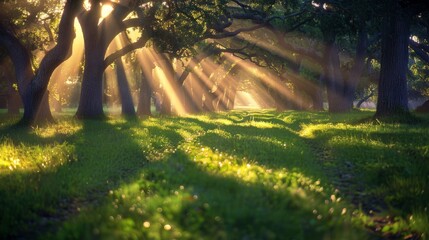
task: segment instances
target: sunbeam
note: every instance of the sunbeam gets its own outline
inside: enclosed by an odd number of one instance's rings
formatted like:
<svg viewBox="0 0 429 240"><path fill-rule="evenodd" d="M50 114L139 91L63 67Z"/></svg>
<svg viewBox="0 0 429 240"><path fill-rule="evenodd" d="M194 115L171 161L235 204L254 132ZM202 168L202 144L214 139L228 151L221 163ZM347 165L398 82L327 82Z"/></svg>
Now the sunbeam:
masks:
<svg viewBox="0 0 429 240"><path fill-rule="evenodd" d="M154 57L157 61L155 61L154 77L158 79L160 83L162 89L169 99L171 103L171 106L174 112L179 115L183 115L187 113L186 112L184 105L181 99L183 99L179 93L180 85L179 87L176 80L177 78L171 60L168 59L152 50L151 52ZM171 64L170 66L167 64Z"/></svg>
<svg viewBox="0 0 429 240"><path fill-rule="evenodd" d="M254 71L249 71L249 74L250 73L263 83L263 84L281 94L282 96L295 103L298 104L299 102L294 95L292 91L288 88L286 84L279 79L280 78L276 76L268 70L263 68L255 68L255 66L248 62L244 61L238 61L241 59L230 54L225 54L227 58L231 60L231 61L235 61L244 69L254 69Z"/></svg>
<svg viewBox="0 0 429 240"><path fill-rule="evenodd" d="M75 80L81 73L81 63L83 59L84 46L83 39L83 34L79 23L77 18L74 23L75 30L76 36L73 42L72 49L72 53L70 57L60 65L56 68L52 75L49 87L49 91L52 93L50 99L56 111L61 111L61 105L65 102L70 102L71 93L69 92L71 87L76 84Z"/></svg>

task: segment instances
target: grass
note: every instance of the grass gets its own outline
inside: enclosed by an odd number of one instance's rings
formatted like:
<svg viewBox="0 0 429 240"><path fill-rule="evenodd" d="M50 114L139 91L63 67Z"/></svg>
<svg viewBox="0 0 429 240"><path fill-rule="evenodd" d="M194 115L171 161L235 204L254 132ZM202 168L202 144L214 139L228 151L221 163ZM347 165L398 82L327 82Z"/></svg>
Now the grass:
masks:
<svg viewBox="0 0 429 240"><path fill-rule="evenodd" d="M47 127L26 130L10 127L18 120L0 114L0 238L82 239L328 239L427 238L429 222L427 209L429 202L429 118L422 115L416 124L370 123L360 121L371 116L372 112L354 112L350 114L256 111L237 112L181 117L163 117L132 121L114 118L108 121L77 121L67 114L59 116L58 123Z"/></svg>

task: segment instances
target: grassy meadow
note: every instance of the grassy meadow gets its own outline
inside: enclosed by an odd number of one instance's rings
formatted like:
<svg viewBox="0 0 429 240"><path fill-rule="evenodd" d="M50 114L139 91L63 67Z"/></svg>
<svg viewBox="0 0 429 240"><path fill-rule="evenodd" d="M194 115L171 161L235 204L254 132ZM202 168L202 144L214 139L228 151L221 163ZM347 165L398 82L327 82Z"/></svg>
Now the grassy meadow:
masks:
<svg viewBox="0 0 429 240"><path fill-rule="evenodd" d="M0 239L325 239L429 239L429 116L419 115L419 122L412 124L384 123L368 123L360 120L370 117L374 112L355 112L347 114L312 113L291 111L282 113L266 110L262 111L240 111L192 116L147 118L140 120L126 120L113 116L109 121L77 121L69 114L57 115L58 123L48 126L30 129L15 128L13 124L19 119L0 114Z"/></svg>

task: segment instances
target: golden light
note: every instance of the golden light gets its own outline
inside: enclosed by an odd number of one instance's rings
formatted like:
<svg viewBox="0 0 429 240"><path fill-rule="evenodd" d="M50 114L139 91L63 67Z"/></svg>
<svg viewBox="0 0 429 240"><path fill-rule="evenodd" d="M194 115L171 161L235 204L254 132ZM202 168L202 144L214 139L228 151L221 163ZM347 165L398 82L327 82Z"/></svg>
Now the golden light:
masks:
<svg viewBox="0 0 429 240"><path fill-rule="evenodd" d="M170 68L165 64L168 64L163 62L158 60L157 65L153 71L153 73L154 77L158 79L163 89L169 98L173 109L178 115L182 115L186 114L186 111L180 96L179 92L177 90L181 88L179 87L175 78L174 73L167 73L169 72L165 70ZM155 51L151 51L152 55L154 55L153 59L160 59L159 57L155 57L157 53Z"/></svg>
<svg viewBox="0 0 429 240"><path fill-rule="evenodd" d="M258 69L248 72L250 73L262 81L265 85L269 86L273 89L276 89L278 92L289 100L298 105L299 101L293 93L276 75L272 73L268 70L264 68L256 68ZM254 65L248 62L244 61L239 61L242 60L238 58L231 54L225 54L226 57L232 61L236 61L241 67L243 69L250 69L254 67Z"/></svg>
<svg viewBox="0 0 429 240"><path fill-rule="evenodd" d="M119 83L118 78L118 73L115 68L119 66L114 67L110 66L105 69L104 74L106 81L106 93L108 106L110 107L109 112L115 114L120 112L121 98L120 92L120 88L119 84L124 84L121 87L130 89L130 86L132 86L130 79L132 79L132 74L129 65L120 57L115 60L115 64L121 64L123 68L125 75L125 80L128 83L122 83L124 82ZM122 33L116 36L109 46L108 51L107 49L106 55L109 55L121 49L128 44L126 34Z"/></svg>
<svg viewBox="0 0 429 240"><path fill-rule="evenodd" d="M113 7L109 4L103 4L102 7L101 16L102 18L106 18L113 10Z"/></svg>
<svg viewBox="0 0 429 240"><path fill-rule="evenodd" d="M69 80L74 78L80 74L81 68L80 68L83 57L84 49L84 44L83 35L79 21L75 19L74 25L76 36L73 42L72 49L72 54L69 58L56 68L52 75L49 87L50 91L59 99L56 99L57 107L61 107L61 103L64 101L68 102L69 99L66 99L69 93L70 89L70 85L74 84L75 82ZM50 99L53 100L53 98Z"/></svg>
<svg viewBox="0 0 429 240"><path fill-rule="evenodd" d="M260 105L252 94L246 91L238 91L237 94L235 102L235 109L261 109L261 107Z"/></svg>

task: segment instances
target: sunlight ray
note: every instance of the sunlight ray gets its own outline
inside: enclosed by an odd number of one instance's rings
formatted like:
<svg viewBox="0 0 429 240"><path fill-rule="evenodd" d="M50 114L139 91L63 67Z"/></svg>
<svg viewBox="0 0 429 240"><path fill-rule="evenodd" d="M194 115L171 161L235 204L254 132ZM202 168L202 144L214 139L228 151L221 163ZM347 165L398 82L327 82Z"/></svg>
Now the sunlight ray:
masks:
<svg viewBox="0 0 429 240"><path fill-rule="evenodd" d="M83 59L84 49L83 35L81 27L77 19L75 19L74 25L76 36L74 40L72 45L71 56L65 61L56 68L53 73L50 82L49 87L50 91L55 96L55 100L56 107L61 107L62 102L64 101L68 102L70 99L65 98L70 94L68 85L76 84L74 79L80 75L82 70L81 65Z"/></svg>
<svg viewBox="0 0 429 240"><path fill-rule="evenodd" d="M245 61L238 61L241 60L241 59L232 55L233 54L226 54L227 58L237 62L243 69L256 69L253 71L249 71L252 75L256 77L265 84L271 88L274 89L289 100L297 104L300 102L296 99L296 97L291 90L287 87L285 83L280 80L279 77L275 76L272 72L266 69L256 67L250 63Z"/></svg>
<svg viewBox="0 0 429 240"><path fill-rule="evenodd" d="M309 39L305 36L301 35L298 33L292 33L294 37L292 37L287 40L295 39L295 42L298 38L300 43L305 43L310 46L310 48L302 46L299 44L294 44L292 40L292 42L286 42L283 44L279 43L278 40L265 41L254 36L264 36L264 39L278 39L272 32L265 29L259 29L252 33L241 32L237 37L237 38L263 49L290 61L295 61L296 54L299 54L299 51L307 51L310 49L316 49L318 45L319 49L324 49L323 44L319 41L313 39ZM307 68L312 70L312 71L320 73L321 69L318 62L311 58L306 58L305 65ZM311 54L309 51L309 55L316 55L321 54L315 50ZM222 42L222 40L217 40L218 42Z"/></svg>
<svg viewBox="0 0 429 240"><path fill-rule="evenodd" d="M170 66L166 65L171 63L165 61L161 58L160 54L156 53L156 51L151 48L149 52L155 61L155 67L153 70L154 77L160 81L160 85L167 95L171 102L172 107L177 115L182 115L186 114L186 109L183 103L180 91L180 87L177 82L177 78L173 65Z"/></svg>

